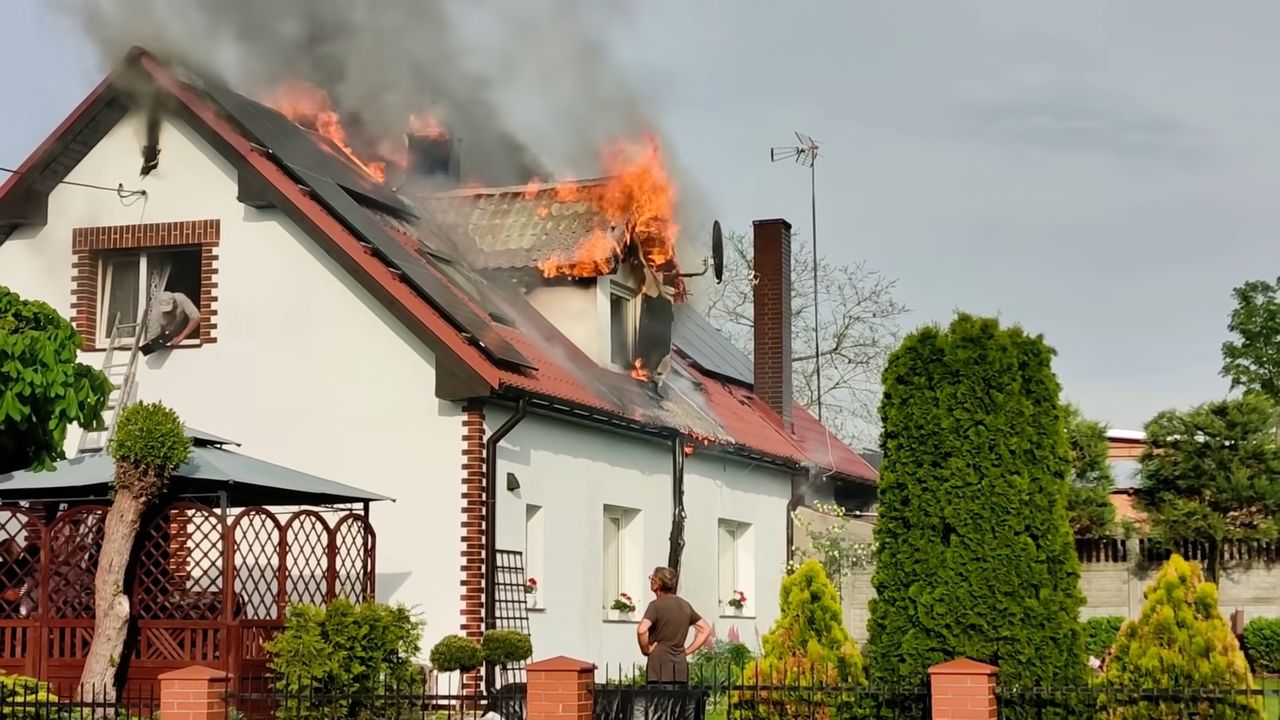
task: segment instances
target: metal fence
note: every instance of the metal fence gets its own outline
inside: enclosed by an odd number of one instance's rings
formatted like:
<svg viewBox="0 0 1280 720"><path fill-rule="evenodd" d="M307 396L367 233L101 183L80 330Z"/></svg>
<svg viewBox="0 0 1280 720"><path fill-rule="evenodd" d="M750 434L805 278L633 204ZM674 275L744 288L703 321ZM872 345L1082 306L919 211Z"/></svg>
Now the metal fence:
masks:
<svg viewBox="0 0 1280 720"><path fill-rule="evenodd" d="M0 719L9 720L150 720L160 709L159 697L152 685L145 689L121 694L109 693L101 688L86 688L79 698L55 695L48 684L19 676L1 676L0 681Z"/></svg>
<svg viewBox="0 0 1280 720"><path fill-rule="evenodd" d="M242 680L239 689L228 695L228 720L429 720L474 719L493 709L475 678L462 679L455 675L434 676L406 685L381 684L343 690L292 682L272 675ZM517 688L509 688L493 694L489 700L496 702L501 699L510 700ZM508 720L523 720L524 687L519 687L520 715Z"/></svg>
<svg viewBox="0 0 1280 720"><path fill-rule="evenodd" d="M1258 688L1246 689L1167 688L1141 689L1100 685L1064 688L997 688L997 707L1001 720L1133 720L1152 718L1163 720L1259 719L1275 720L1280 713L1280 687L1263 684Z"/></svg>
<svg viewBox="0 0 1280 720"><path fill-rule="evenodd" d="M597 684L594 693L594 720L787 720L842 720L849 718L888 720L924 720L929 717L929 693L927 687L881 688L841 680L835 669L799 670L764 673L750 666L696 663L689 666L688 683L648 682L643 668L608 668L603 682Z"/></svg>

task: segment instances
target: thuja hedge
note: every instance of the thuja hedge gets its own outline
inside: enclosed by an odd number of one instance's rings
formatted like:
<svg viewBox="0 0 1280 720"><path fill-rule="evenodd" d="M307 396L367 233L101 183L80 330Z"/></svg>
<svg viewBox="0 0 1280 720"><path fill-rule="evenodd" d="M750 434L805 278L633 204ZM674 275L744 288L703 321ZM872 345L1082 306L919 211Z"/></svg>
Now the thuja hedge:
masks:
<svg viewBox="0 0 1280 720"><path fill-rule="evenodd" d="M1079 686L1087 679L1080 624L1077 619L1084 599L1078 587L1079 569L1065 508L1069 462L1059 384L1051 368L1052 350L1039 338L1016 327L1002 329L997 320L959 314L948 328L926 327L910 335L890 357L883 378L884 392L880 410L884 456L879 488L878 563L872 580L878 597L871 603L869 677L875 685L912 686L923 684L929 666L961 657L998 665L1002 685L1047 687Z"/></svg>

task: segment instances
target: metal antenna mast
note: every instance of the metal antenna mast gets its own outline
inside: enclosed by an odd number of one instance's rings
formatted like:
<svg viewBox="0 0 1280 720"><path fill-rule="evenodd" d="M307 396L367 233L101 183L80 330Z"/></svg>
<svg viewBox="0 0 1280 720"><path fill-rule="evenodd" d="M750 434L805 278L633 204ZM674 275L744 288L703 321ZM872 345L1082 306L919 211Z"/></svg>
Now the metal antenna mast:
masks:
<svg viewBox="0 0 1280 720"><path fill-rule="evenodd" d="M819 152L819 145L813 138L799 132L794 132L799 144L796 146L771 148L771 163L792 159L797 163L810 169L811 189L811 224L814 316L814 335L813 346L815 366L816 400L816 410L819 423L823 420L822 403L821 356L820 341L818 263L816 225L816 162Z"/></svg>

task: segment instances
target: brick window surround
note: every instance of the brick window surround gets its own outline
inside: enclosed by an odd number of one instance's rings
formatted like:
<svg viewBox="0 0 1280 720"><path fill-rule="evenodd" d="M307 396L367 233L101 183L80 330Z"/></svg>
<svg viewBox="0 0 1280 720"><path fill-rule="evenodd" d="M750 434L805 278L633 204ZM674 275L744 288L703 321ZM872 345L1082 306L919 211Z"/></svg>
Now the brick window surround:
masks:
<svg viewBox="0 0 1280 720"><path fill-rule="evenodd" d="M200 296L196 303L202 318L196 332L200 345L216 343L216 272L220 234L220 221L216 219L189 221L75 228L72 239L73 262L71 320L83 338L83 350L98 350L98 306L101 295L100 265L103 256L116 251L142 251L159 248L199 248L201 253Z"/></svg>

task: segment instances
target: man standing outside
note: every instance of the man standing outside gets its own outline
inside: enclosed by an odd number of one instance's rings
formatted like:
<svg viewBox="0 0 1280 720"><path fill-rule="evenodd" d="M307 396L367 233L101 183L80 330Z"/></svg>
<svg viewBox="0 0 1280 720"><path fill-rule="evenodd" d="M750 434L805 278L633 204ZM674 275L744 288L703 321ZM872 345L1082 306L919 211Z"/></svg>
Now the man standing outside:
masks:
<svg viewBox="0 0 1280 720"><path fill-rule="evenodd" d="M688 657L705 645L711 635L712 629L708 622L699 615L687 601L675 594L677 587L677 575L671 568L657 567L649 578L651 591L656 595L647 607L637 630L638 643L641 651L647 658L647 679L648 683L679 684L689 683ZM692 641L686 644L691 627L696 632Z"/></svg>

